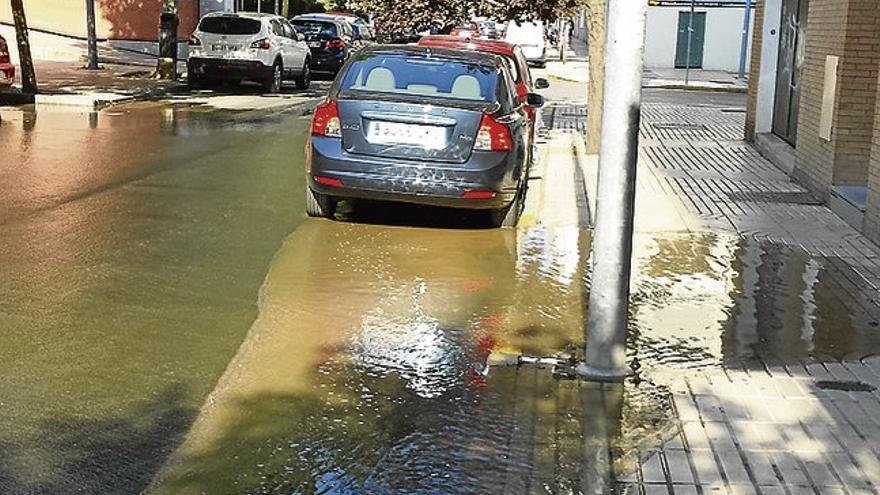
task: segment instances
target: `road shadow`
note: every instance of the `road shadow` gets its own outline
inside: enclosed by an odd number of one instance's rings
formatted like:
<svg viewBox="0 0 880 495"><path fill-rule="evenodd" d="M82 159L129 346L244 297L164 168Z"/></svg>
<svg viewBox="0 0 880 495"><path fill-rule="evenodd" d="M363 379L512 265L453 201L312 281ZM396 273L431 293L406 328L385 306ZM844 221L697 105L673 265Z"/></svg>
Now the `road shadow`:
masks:
<svg viewBox="0 0 880 495"><path fill-rule="evenodd" d="M140 493L147 485L168 455L178 444L195 416L195 411L183 405L186 393L184 387L178 384L168 387L150 399L142 401L134 410L123 415L100 418L88 418L73 416L58 417L45 422L34 431L26 431L32 437L23 442L19 439L15 442L0 442L0 493L17 494L78 493L125 494ZM40 445L39 450L32 450L28 445Z"/></svg>

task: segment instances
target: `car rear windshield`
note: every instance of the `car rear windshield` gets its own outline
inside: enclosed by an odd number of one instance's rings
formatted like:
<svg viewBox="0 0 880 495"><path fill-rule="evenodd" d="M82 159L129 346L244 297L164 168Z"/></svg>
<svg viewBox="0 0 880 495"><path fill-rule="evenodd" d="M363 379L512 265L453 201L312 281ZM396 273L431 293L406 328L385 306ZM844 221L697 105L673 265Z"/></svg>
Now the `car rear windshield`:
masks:
<svg viewBox="0 0 880 495"><path fill-rule="evenodd" d="M328 22L309 20L295 20L291 22L297 31L308 37L322 37L333 38L338 36L336 25L332 22Z"/></svg>
<svg viewBox="0 0 880 495"><path fill-rule="evenodd" d="M487 102L496 102L496 86L498 79L498 68L487 64L416 54L401 54L374 53L361 56L350 65L341 82L342 91L348 93L387 93L399 95L454 99Z"/></svg>
<svg viewBox="0 0 880 495"><path fill-rule="evenodd" d="M199 25L199 30L203 32L215 34L238 35L250 35L259 33L261 29L261 24L259 20L239 17L207 17L202 19Z"/></svg>

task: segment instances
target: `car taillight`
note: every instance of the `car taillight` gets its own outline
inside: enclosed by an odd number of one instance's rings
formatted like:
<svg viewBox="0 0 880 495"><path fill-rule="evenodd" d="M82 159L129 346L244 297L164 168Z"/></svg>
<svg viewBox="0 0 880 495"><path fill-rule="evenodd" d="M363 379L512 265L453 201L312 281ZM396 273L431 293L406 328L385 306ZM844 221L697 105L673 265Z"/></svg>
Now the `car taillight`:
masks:
<svg viewBox="0 0 880 495"><path fill-rule="evenodd" d="M510 130L508 126L498 121L492 116L488 114L483 114L476 140L474 146L474 150L479 151L510 151L512 148L512 138Z"/></svg>
<svg viewBox="0 0 880 495"><path fill-rule="evenodd" d="M10 63L10 58L7 45L4 40L0 40L0 63Z"/></svg>
<svg viewBox="0 0 880 495"><path fill-rule="evenodd" d="M345 47L345 42L343 39L337 38L333 38L329 40L328 40L325 46L329 49L341 49Z"/></svg>
<svg viewBox="0 0 880 495"><path fill-rule="evenodd" d="M201 41L197 36L193 35L190 39L189 41L189 45L192 46L201 46Z"/></svg>
<svg viewBox="0 0 880 495"><path fill-rule="evenodd" d="M316 108L312 122L311 130L311 134L316 136L333 137L341 137L341 129L337 103L335 100L328 100Z"/></svg>
<svg viewBox="0 0 880 495"><path fill-rule="evenodd" d="M260 49L267 50L271 48L270 42L268 38L264 38L254 41L250 46L250 48L255 49Z"/></svg>

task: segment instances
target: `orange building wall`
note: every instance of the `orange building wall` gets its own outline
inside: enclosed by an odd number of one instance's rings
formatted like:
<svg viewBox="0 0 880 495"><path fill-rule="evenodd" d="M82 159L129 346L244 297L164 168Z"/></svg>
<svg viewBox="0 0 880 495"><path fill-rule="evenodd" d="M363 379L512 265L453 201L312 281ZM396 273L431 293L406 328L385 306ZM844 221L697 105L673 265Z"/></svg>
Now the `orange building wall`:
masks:
<svg viewBox="0 0 880 495"><path fill-rule="evenodd" d="M97 37L104 39L157 41L159 15L161 11L161 0L95 0L97 17L96 24ZM23 0L29 27L79 37L86 37L86 17L85 0ZM198 0L178 0L178 9L180 17L179 35L183 41L190 36L198 20L199 10ZM9 1L0 0L0 23L13 23Z"/></svg>

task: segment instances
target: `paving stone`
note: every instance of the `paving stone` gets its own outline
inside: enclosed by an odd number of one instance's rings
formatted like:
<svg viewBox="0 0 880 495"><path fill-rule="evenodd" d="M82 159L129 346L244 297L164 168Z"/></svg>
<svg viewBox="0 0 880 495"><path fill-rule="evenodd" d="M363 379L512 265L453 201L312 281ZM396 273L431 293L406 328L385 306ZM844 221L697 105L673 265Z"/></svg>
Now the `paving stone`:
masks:
<svg viewBox="0 0 880 495"><path fill-rule="evenodd" d="M674 483L694 484L694 480L689 461L687 452L683 450L673 449L668 449L664 451L668 468L670 480Z"/></svg>
<svg viewBox="0 0 880 495"><path fill-rule="evenodd" d="M781 453L775 452L771 454L771 458L779 471L782 477L784 484L789 485L803 485L807 486L811 484L798 463L790 453L786 452Z"/></svg>
<svg viewBox="0 0 880 495"><path fill-rule="evenodd" d="M774 470L773 464L766 452L760 451L750 451L745 451L745 455L756 481L759 486L775 486L781 484Z"/></svg>
<svg viewBox="0 0 880 495"><path fill-rule="evenodd" d="M694 485L682 485L676 484L672 486L674 495L698 495L697 487Z"/></svg>
<svg viewBox="0 0 880 495"><path fill-rule="evenodd" d="M691 449L691 457L698 479L701 484L720 484L724 482L720 472L714 456L711 450L707 449Z"/></svg>
<svg viewBox="0 0 880 495"><path fill-rule="evenodd" d="M715 451L728 482L732 484L751 484L751 480L746 470L743 462L738 451L734 450L724 449Z"/></svg>
<svg viewBox="0 0 880 495"><path fill-rule="evenodd" d="M706 449L710 448L709 439L703 426L700 422L684 422L682 425L682 429L689 447L692 449L698 448L699 449Z"/></svg>
<svg viewBox="0 0 880 495"><path fill-rule="evenodd" d="M667 480L662 466L660 452L656 452L649 455L645 461L643 461L641 468L643 481L647 483L665 483Z"/></svg>
<svg viewBox="0 0 880 495"><path fill-rule="evenodd" d="M645 484L644 487L645 491L645 495L668 495L669 493L668 488L665 484L661 485L655 484Z"/></svg>

